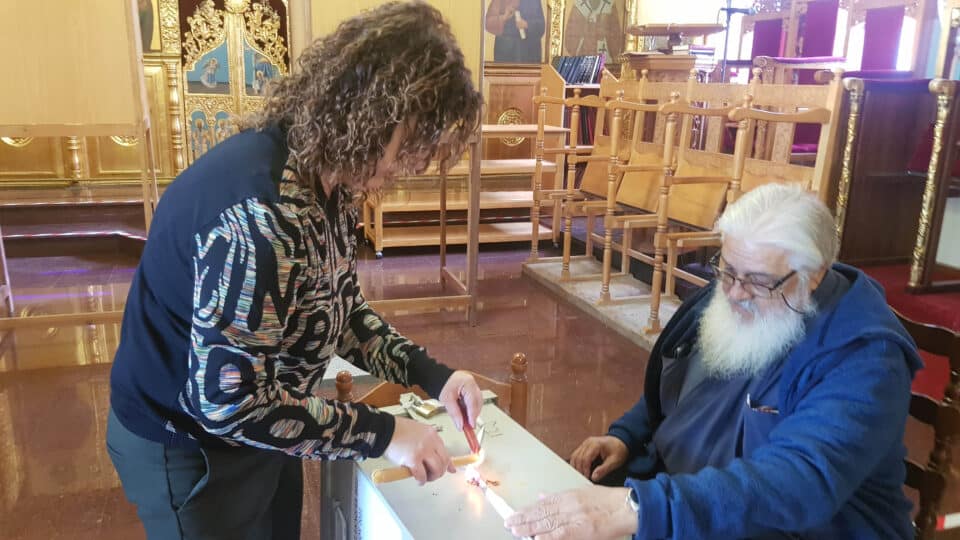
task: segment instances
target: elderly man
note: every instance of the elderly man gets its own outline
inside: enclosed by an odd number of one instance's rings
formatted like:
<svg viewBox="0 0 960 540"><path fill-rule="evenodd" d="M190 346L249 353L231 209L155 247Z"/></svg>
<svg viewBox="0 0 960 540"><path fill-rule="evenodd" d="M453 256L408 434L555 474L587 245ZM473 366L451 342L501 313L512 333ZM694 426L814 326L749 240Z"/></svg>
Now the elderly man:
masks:
<svg viewBox="0 0 960 540"><path fill-rule="evenodd" d="M921 366L914 344L888 308L881 288L861 271L835 262L839 246L830 212L814 196L791 186L773 184L755 189L730 206L718 223L723 248L713 262L717 281L691 298L673 317L651 352L642 399L602 436L589 438L572 454L572 465L596 482L620 469L628 476L624 488L597 486L547 497L506 521L513 533L542 539L605 538L633 535L637 538L711 538L912 539L910 504L903 494L903 439L913 373Z"/></svg>

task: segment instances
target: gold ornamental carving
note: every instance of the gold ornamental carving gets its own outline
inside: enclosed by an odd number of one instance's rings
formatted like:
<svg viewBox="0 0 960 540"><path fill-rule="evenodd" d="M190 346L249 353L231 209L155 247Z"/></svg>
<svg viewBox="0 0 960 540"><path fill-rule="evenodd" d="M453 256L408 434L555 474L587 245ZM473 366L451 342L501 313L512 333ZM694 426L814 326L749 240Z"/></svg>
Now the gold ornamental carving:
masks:
<svg viewBox="0 0 960 540"><path fill-rule="evenodd" d="M241 115L247 115L259 111L262 107L265 101L263 97L258 97L244 96L242 99L242 104L240 112Z"/></svg>
<svg viewBox="0 0 960 540"><path fill-rule="evenodd" d="M225 7L228 12L233 13L243 13L248 9L250 4L248 0L225 0Z"/></svg>
<svg viewBox="0 0 960 540"><path fill-rule="evenodd" d="M845 226L845 222L853 171L852 157L859 127L861 109L864 97L864 86L863 79L846 79L844 84L849 93L849 112L846 136L841 164L841 175L838 187L838 192L836 204L836 215L835 226L838 238L842 240Z"/></svg>
<svg viewBox="0 0 960 540"><path fill-rule="evenodd" d="M116 144L123 147L132 147L136 146L140 142L136 136L111 136L110 139Z"/></svg>
<svg viewBox="0 0 960 540"><path fill-rule="evenodd" d="M237 118L258 110L262 107L266 88L270 82L288 73L287 38L281 34L282 19L280 13L265 2L245 0L225 0L220 9L216 8L212 0L204 0L187 20L189 27L184 35L185 62L182 83L183 92L185 145L187 162L191 163L208 150L235 132Z"/></svg>
<svg viewBox="0 0 960 540"><path fill-rule="evenodd" d="M0 137L0 141L9 146L16 148L23 148L29 145L34 139L33 137Z"/></svg>
<svg viewBox="0 0 960 540"><path fill-rule="evenodd" d="M219 43L225 39L225 23L224 14L215 8L213 0L203 0L194 14L187 17L187 22L190 28L184 35L182 46L185 53L185 69L193 69L195 63L204 53L212 49Z"/></svg>
<svg viewBox="0 0 960 540"><path fill-rule="evenodd" d="M565 12L565 0L550 0L549 4L550 16L549 39L549 58L553 58L562 55L563 19Z"/></svg>
<svg viewBox="0 0 960 540"><path fill-rule="evenodd" d="M915 288L921 286L923 275L925 271L925 261L934 207L937 197L937 175L943 172L938 169L943 161L943 166L950 167L949 163L941 159L948 122L952 112L957 85L956 81L947 81L940 79L934 79L929 86L931 92L937 96L937 116L934 128L932 149L922 201L915 246L912 255L912 264L908 283L908 287Z"/></svg>
<svg viewBox="0 0 960 540"><path fill-rule="evenodd" d="M177 0L159 0L158 10L159 14L159 23L161 46L162 52L175 53L180 53L181 48L180 41L180 35L179 10Z"/></svg>
<svg viewBox="0 0 960 540"><path fill-rule="evenodd" d="M523 117L522 112L518 108L512 107L501 112L497 119L497 125L515 125L523 123ZM512 147L517 146L524 142L527 138L520 136L516 137L504 137L500 139L504 145Z"/></svg>
<svg viewBox="0 0 960 540"><path fill-rule="evenodd" d="M251 10L244 13L247 37L254 40L260 51L274 61L281 70L281 73L285 73L286 64L284 60L287 50L283 38L280 34L281 21L278 13L266 4L255 3Z"/></svg>
<svg viewBox="0 0 960 540"><path fill-rule="evenodd" d="M791 6L789 0L756 0L753 4L753 10L757 13L773 13L789 11Z"/></svg>

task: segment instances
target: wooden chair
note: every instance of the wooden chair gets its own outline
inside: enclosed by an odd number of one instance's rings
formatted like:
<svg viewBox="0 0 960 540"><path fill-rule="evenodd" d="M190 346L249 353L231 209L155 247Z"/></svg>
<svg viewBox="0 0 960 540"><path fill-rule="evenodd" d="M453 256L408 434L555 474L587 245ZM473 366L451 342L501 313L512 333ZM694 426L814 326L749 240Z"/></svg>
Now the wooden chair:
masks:
<svg viewBox="0 0 960 540"><path fill-rule="evenodd" d="M743 15L741 22L741 31L738 49L738 59L746 52L746 58L751 59L758 56L778 57L783 56L786 36L790 27L792 12L789 8L781 10L782 6L775 2L758 2L758 12L751 15ZM744 50L749 43L749 51Z"/></svg>
<svg viewBox="0 0 960 540"><path fill-rule="evenodd" d="M495 404L504 409L519 424L525 427L527 422L528 404L527 360L524 354L516 353L511 360L509 382L501 382L479 374L472 373L481 390L490 390L497 396ZM400 395L409 392L413 392L424 399L430 398L423 389L415 385L411 389L395 383L381 382L357 400L353 396L353 376L347 371L340 371L336 378L337 400L347 402L356 401L373 407L380 408L399 404Z"/></svg>
<svg viewBox="0 0 960 540"><path fill-rule="evenodd" d="M827 86L755 85L744 105L730 112L729 118L738 123L733 170L727 195L727 204L734 202L745 192L764 184L773 182L801 184L807 190L816 192L824 202L829 198L835 146L839 130L839 117L842 93L840 72L834 74L834 79ZM720 246L720 235L711 229L686 232L666 232L662 238L666 254L666 261L662 268L655 266L648 324L652 331L658 331L661 294L675 297L675 279L679 278L698 286L707 285L706 279L678 268L677 257L680 250ZM819 124L821 132L813 167L791 163L788 157L793 135L796 124ZM749 157L751 140L762 145L761 136L753 137L760 122L775 126L773 146L780 161ZM773 108L787 112L768 112L765 108ZM665 291L661 293L660 287L661 279L665 284Z"/></svg>
<svg viewBox="0 0 960 540"><path fill-rule="evenodd" d="M648 70L642 70L637 91L632 97L619 91L616 100L606 102L605 112L613 117L620 114L616 150L612 148L602 163L598 160L587 165L581 189L584 193L583 198L570 193L565 203L565 233L569 232L574 216L587 216L585 258L592 259L594 241L605 242L605 236L594 233L595 218L608 212L608 199L615 197L614 213L655 213L657 200L656 185L662 172L665 138L665 116L659 110L675 93L685 97L697 82L696 71L691 70L686 82L651 82L648 78ZM564 240L560 281L599 279L603 274L570 275L570 265L572 258L572 234L565 234ZM619 275L625 275L629 268L625 265ZM622 249L620 245L613 244L614 249ZM617 159L612 159L615 150Z"/></svg>
<svg viewBox="0 0 960 540"><path fill-rule="evenodd" d="M912 71L915 77L921 78L926 75L933 28L937 23L937 4L931 0L853 0L850 8L843 51L848 60L846 70L890 70L901 69ZM898 56L901 50L909 50L910 58L901 60Z"/></svg>
<svg viewBox="0 0 960 540"><path fill-rule="evenodd" d="M659 110L666 115L662 169L657 185L656 211L652 214L640 215L614 215L614 201L608 200L605 222L604 252L600 304L627 302L650 297L640 296L612 298L610 292L612 253L612 229L622 229L624 233L622 253L624 269L628 267L630 257L651 263L655 269L662 267L665 245L663 241L669 225L698 229L711 228L719 213L734 169L734 156L721 152L726 117L748 92L749 85L715 83L693 85L682 103L677 95ZM634 229L655 229L653 257L632 247L632 234ZM658 331L660 322L652 321L647 330ZM659 288L655 273L652 289Z"/></svg>
<svg viewBox="0 0 960 540"><path fill-rule="evenodd" d="M950 367L950 378L942 400L916 393L911 396L910 416L933 429L934 444L926 466L909 459L905 460L907 472L905 485L919 492L919 506L914 522L917 540L933 539L941 500L950 482L956 479L951 475L953 450L960 440L960 334L945 328L916 322L895 312L902 325L907 329L921 351L946 358Z"/></svg>
<svg viewBox="0 0 960 540"><path fill-rule="evenodd" d="M765 82L807 84L813 81L813 73L809 70L841 68L845 65L844 49L846 34L846 15L849 10L844 5L822 0L795 0L790 3L789 14L785 21L784 44L780 54L758 53L753 54L753 66L761 70Z"/></svg>
<svg viewBox="0 0 960 540"><path fill-rule="evenodd" d="M533 196L535 213L531 217L534 229L530 260L535 261L539 260L538 249L539 208L544 200L554 200L553 222L552 227L556 232L563 209L563 201L575 197L592 195L593 184L588 179L595 177L596 164L605 164L609 157L609 136L605 135L606 116L603 112L604 103L622 91L628 95L637 94L637 80L618 79L609 72L604 70L598 94L583 96L580 88L575 88L573 98L567 98L548 95L548 86L542 86L540 95L534 97L534 103L537 107L537 134L535 140L535 166L533 178ZM546 147L546 135L545 131L548 115L548 107L570 108L570 131L567 143L557 147ZM566 187L562 189L544 189L543 177L547 171L544 165L547 156L553 156L553 161L559 164L566 160ZM579 130L582 110L590 108L597 110L592 144L581 144ZM582 163L587 164L583 183L580 189L575 188L576 167Z"/></svg>

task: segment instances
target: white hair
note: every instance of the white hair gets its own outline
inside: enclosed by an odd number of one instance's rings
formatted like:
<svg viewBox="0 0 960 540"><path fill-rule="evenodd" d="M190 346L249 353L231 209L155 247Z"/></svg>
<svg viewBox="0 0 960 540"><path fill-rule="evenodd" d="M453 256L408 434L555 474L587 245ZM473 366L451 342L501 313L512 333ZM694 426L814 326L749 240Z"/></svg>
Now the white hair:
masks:
<svg viewBox="0 0 960 540"><path fill-rule="evenodd" d="M717 222L717 229L724 238L731 236L743 241L778 247L787 251L791 268L801 272L812 272L835 263L839 249L839 241L831 212L815 195L794 184L768 183L751 190L729 206Z"/></svg>

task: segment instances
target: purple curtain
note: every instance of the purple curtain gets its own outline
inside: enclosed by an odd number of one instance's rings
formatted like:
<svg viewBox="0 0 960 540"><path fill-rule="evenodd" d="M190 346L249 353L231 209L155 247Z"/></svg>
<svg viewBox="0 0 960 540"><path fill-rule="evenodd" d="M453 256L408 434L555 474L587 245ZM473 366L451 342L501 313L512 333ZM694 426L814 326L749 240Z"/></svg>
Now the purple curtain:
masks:
<svg viewBox="0 0 960 540"><path fill-rule="evenodd" d="M783 23L783 19L772 19L770 20L758 21L755 23L752 46L752 57L763 56L778 57L782 55L784 42Z"/></svg>
<svg viewBox="0 0 960 540"><path fill-rule="evenodd" d="M800 52L799 57L827 57L833 55L839 0L823 0L809 3L800 30L803 48ZM816 124L798 124L795 128L793 151L798 152L805 152L816 151L816 147L820 133L820 126ZM801 70L798 74L798 84L816 84L814 78L815 70Z"/></svg>
<svg viewBox="0 0 960 540"><path fill-rule="evenodd" d="M861 70L891 70L896 68L897 55L904 16L904 9L901 5L886 8L870 10L866 12L864 31L864 43Z"/></svg>
<svg viewBox="0 0 960 540"><path fill-rule="evenodd" d="M805 57L832 56L835 38L838 9L838 0L826 0L822 1L811 2L808 6L801 30L801 35L803 42L803 49L798 56Z"/></svg>

